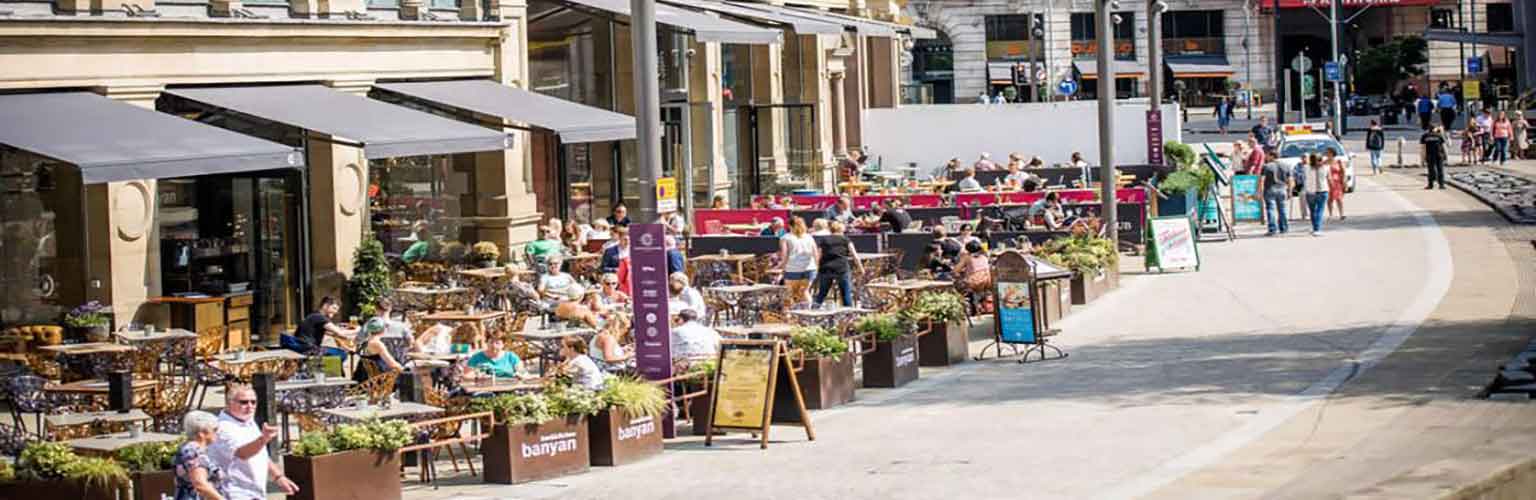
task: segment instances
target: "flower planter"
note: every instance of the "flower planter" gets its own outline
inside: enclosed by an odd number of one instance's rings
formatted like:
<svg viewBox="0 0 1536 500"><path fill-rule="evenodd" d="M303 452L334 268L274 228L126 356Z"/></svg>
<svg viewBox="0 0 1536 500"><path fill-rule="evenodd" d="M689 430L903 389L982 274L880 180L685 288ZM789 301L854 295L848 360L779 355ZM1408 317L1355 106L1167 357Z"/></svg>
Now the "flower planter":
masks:
<svg viewBox="0 0 1536 500"><path fill-rule="evenodd" d="M162 495L175 496L174 471L170 470L165 471L143 472L137 472L131 473L133 488L132 499L137 500L161 500Z"/></svg>
<svg viewBox="0 0 1536 500"><path fill-rule="evenodd" d="M105 342L110 341L110 333L107 326L101 325L102 326L79 327L71 327L71 333L74 338L86 342Z"/></svg>
<svg viewBox="0 0 1536 500"><path fill-rule="evenodd" d="M394 452L379 452L372 450L352 450L311 457L284 456L284 474L299 487L299 493L287 497L291 500L316 500L352 499L363 500L397 500L402 498L399 454Z"/></svg>
<svg viewBox="0 0 1536 500"><path fill-rule="evenodd" d="M82 481L66 480L57 480L53 481L19 481L10 483L0 484L0 499L25 499L94 500L115 500L118 493L111 488L95 487L87 487Z"/></svg>
<svg viewBox="0 0 1536 500"><path fill-rule="evenodd" d="M1115 269L1107 269L1094 276L1085 276L1075 272L1071 280L1072 305L1084 305L1094 300L1118 286L1119 271Z"/></svg>
<svg viewBox="0 0 1536 500"><path fill-rule="evenodd" d="M584 472L591 468L588 427L584 417L564 417L538 424L509 425L497 424L493 429L490 437L482 442L484 476L487 483L516 484Z"/></svg>
<svg viewBox="0 0 1536 500"><path fill-rule="evenodd" d="M1070 313L1072 303L1070 282L1062 280L1046 280L1038 282L1037 289L1037 304L1045 310L1044 320L1049 324L1054 324Z"/></svg>
<svg viewBox="0 0 1536 500"><path fill-rule="evenodd" d="M634 463L659 454L664 450L660 417L646 416L631 417L624 409L607 409L588 419L591 466L616 466Z"/></svg>
<svg viewBox="0 0 1536 500"><path fill-rule="evenodd" d="M907 334L888 342L877 342L873 351L863 355L863 386L869 388L892 388L899 387L919 378L918 347L918 339L915 335Z"/></svg>
<svg viewBox="0 0 1536 500"><path fill-rule="evenodd" d="M855 387L854 376L854 361L852 353L844 353L835 357L806 358L802 370L796 375L805 405L807 410L826 409L841 405L853 400ZM793 387L787 378L786 369L780 365L773 409L773 422L800 422L799 411L792 391Z"/></svg>
<svg viewBox="0 0 1536 500"><path fill-rule="evenodd" d="M1157 213L1159 217L1178 216L1189 216L1191 212L1198 207L1198 201L1195 191L1187 191L1177 194L1172 194L1167 198L1160 198L1157 202Z"/></svg>
<svg viewBox="0 0 1536 500"><path fill-rule="evenodd" d="M933 330L917 339L918 347L918 358L919 366L930 367L945 367L964 362L969 355L968 329L966 323L962 322L944 324L932 324Z"/></svg>

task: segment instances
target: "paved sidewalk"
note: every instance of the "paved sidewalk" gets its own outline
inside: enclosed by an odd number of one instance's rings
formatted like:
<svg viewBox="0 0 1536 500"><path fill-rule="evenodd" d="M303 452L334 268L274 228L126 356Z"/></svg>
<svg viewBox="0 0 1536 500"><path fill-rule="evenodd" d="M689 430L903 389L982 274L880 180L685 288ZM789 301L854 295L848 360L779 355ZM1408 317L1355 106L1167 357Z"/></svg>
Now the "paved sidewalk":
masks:
<svg viewBox="0 0 1536 500"><path fill-rule="evenodd" d="M776 428L768 451L734 438L709 449L693 438L672 442L663 456L638 464L519 486L480 485L477 478L448 478L438 491L412 484L407 498L689 498L722 493L744 498L1215 498L1253 497L1316 498L1370 490L1406 492L1397 498L1422 498L1445 482L1494 468L1473 459L1503 462L1493 437L1526 430L1533 407L1468 400L1492 375L1491 369L1526 343L1530 325L1509 318L1530 308L1514 296L1530 297L1530 240L1457 191L1419 191L1408 174L1362 175L1361 189L1347 199L1348 221L1331 221L1324 237L1308 237L1299 225L1287 237L1263 238L1259 225L1243 224L1239 241L1201 245L1201 272L1127 275L1122 288L1065 320L1059 343L1073 354L1066 360L1026 365L992 361L924 372L922 380L899 390L861 390L854 406L812 413L819 440L808 443L796 428Z"/></svg>

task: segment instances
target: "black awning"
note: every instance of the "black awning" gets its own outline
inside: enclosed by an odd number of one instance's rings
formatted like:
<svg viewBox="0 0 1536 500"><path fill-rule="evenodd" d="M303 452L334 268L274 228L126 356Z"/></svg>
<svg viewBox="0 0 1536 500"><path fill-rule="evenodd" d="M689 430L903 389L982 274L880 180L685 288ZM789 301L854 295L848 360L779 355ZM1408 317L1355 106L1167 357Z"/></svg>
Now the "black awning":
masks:
<svg viewBox="0 0 1536 500"><path fill-rule="evenodd" d="M294 148L84 92L0 95L0 144L75 165L79 168L86 184L140 179L153 179L301 167L302 155Z"/></svg>
<svg viewBox="0 0 1536 500"><path fill-rule="evenodd" d="M524 123L556 133L564 143L576 143L631 139L636 138L636 120L630 116L520 89L485 80L457 80L452 81L389 83L375 85L379 89L442 105Z"/></svg>
<svg viewBox="0 0 1536 500"><path fill-rule="evenodd" d="M366 157L371 159L391 157L493 151L510 147L510 137L502 132L363 97L336 91L320 85L273 86L170 89L167 93L193 101L320 133L361 143Z"/></svg>

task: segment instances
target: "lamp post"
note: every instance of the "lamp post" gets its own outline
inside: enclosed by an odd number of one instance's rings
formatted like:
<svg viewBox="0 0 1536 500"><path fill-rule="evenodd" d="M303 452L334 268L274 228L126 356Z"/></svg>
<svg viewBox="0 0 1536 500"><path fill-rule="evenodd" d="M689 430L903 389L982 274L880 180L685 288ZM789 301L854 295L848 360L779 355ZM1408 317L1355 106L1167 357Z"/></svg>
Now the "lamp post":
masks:
<svg viewBox="0 0 1536 500"><path fill-rule="evenodd" d="M1114 162L1113 139L1115 95L1115 72L1112 65L1114 52L1113 41L1113 10L1118 6L1115 0L1095 0L1098 46L1097 59L1098 79L1097 83L1099 122L1099 144L1101 167L1101 219L1108 229L1107 234L1114 248L1118 251L1116 183L1117 177Z"/></svg>
<svg viewBox="0 0 1536 500"><path fill-rule="evenodd" d="M1160 112L1163 93L1162 48L1161 15L1167 8L1167 4L1161 0L1148 0L1147 6L1149 83L1150 105L1150 110L1154 112Z"/></svg>
<svg viewBox="0 0 1536 500"><path fill-rule="evenodd" d="M635 93L635 112L637 127L636 143L640 176L640 201L635 222L646 224L657 222L659 218L655 185L662 173L662 163L660 143L659 73L658 69L655 0L630 0L632 57L635 63L634 89Z"/></svg>

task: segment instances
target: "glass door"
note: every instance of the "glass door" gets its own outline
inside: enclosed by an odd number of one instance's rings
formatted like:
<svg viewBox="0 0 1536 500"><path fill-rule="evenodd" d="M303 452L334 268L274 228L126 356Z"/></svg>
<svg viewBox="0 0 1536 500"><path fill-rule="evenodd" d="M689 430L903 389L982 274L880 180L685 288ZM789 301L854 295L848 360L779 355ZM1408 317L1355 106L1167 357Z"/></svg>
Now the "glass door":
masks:
<svg viewBox="0 0 1536 500"><path fill-rule="evenodd" d="M293 331L304 310L305 275L302 234L302 197L299 172L286 175L259 177L252 179L255 191L253 211L254 287L256 295L252 310L253 321L252 332L261 337L261 343L269 343L281 333Z"/></svg>

